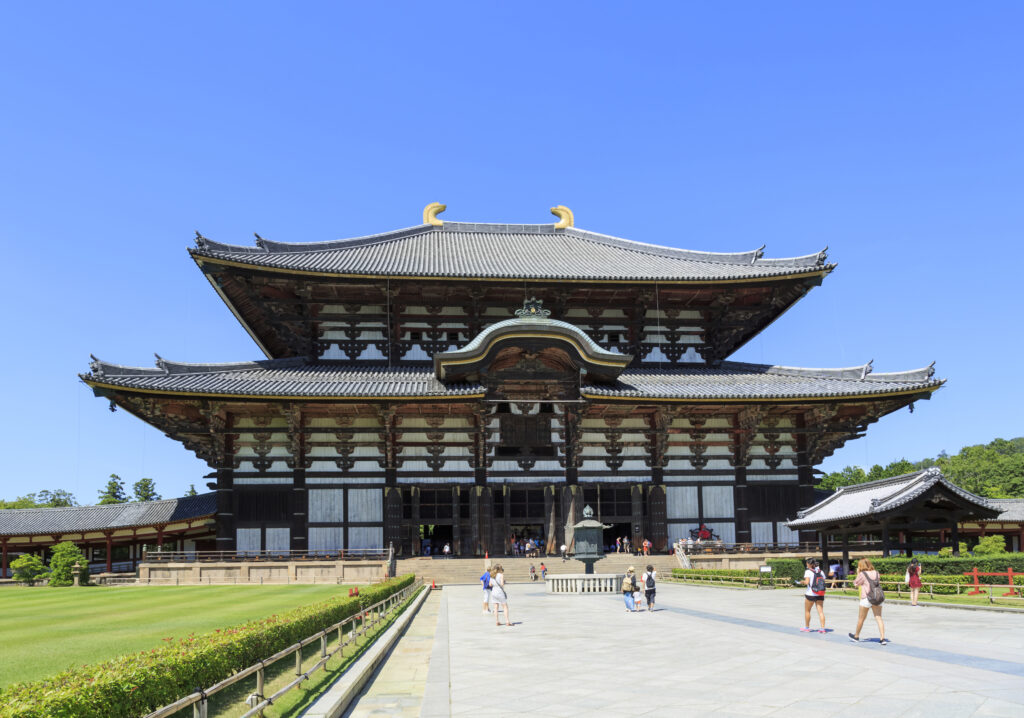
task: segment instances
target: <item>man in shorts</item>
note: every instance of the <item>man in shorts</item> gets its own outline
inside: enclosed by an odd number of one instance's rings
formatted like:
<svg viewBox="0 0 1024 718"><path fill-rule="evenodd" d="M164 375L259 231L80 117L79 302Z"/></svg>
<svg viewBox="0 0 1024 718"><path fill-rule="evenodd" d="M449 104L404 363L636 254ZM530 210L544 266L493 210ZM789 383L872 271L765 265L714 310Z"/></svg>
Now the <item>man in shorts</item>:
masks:
<svg viewBox="0 0 1024 718"><path fill-rule="evenodd" d="M485 570L479 580L482 582L483 588L483 609L482 613L490 613L491 591L491 575L489 570Z"/></svg>
<svg viewBox="0 0 1024 718"><path fill-rule="evenodd" d="M644 590L645 600L649 611L653 611L654 607L656 590L656 572L652 564L648 564L645 571L641 577L641 586Z"/></svg>
<svg viewBox="0 0 1024 718"><path fill-rule="evenodd" d="M820 626L819 633L826 633L823 605L825 594L825 577L821 570L819 560L813 559L807 559L803 582L806 586L804 597L805 601L804 611L805 625L801 632L811 632L810 623L811 607L815 606L820 619Z"/></svg>

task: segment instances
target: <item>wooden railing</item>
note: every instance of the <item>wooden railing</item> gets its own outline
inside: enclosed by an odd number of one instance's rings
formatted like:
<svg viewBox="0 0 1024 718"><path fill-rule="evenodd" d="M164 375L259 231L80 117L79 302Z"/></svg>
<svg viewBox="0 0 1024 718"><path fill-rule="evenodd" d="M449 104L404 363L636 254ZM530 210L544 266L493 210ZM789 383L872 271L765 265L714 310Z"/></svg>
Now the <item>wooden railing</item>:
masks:
<svg viewBox="0 0 1024 718"><path fill-rule="evenodd" d="M326 666L328 660L355 642L357 646L359 638L381 623L385 618L399 609L407 599L424 586L423 579L418 579L415 583L376 603L361 609L359 613L312 635L236 673L204 690L199 690L149 714L144 718L166 718L189 706L193 706L193 718L207 718L210 697L223 690L255 674L256 678L256 689L245 702L251 707L241 717L262 716L265 709L288 692L310 678L313 673ZM295 678L269 697L263 695L266 667L293 654L295 658ZM320 640L320 658L308 671L302 671L302 649ZM328 635L337 631L337 645L332 651L327 649ZM350 625L352 629L346 634L345 627Z"/></svg>
<svg viewBox="0 0 1024 718"><path fill-rule="evenodd" d="M179 562L290 561L323 560L337 561L352 560L388 560L390 556L389 548L369 548L365 549L342 549L327 551L295 550L258 550L212 551L144 551L142 561L149 562Z"/></svg>
<svg viewBox="0 0 1024 718"><path fill-rule="evenodd" d="M948 592L935 593L935 587L952 587L956 589L955 596L985 595L990 603L994 603L997 599L1002 600L1019 601L1024 600L1024 586L1005 583L986 584L964 583L947 583L931 581L922 576L921 593L926 593L932 600L938 595L939 599L946 595L954 595ZM910 597L910 588L901 580L883 580L879 583L887 593L895 592L897 598ZM844 588L836 590L855 591L859 594L859 589L852 588L852 576L845 580L849 585Z"/></svg>

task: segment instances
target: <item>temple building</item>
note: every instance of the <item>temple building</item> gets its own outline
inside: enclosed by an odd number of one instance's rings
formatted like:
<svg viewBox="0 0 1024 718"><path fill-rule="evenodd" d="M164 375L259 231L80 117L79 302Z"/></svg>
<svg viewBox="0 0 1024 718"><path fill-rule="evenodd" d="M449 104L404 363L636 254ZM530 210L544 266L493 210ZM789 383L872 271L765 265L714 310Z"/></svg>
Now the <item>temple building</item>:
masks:
<svg viewBox="0 0 1024 718"><path fill-rule="evenodd" d="M216 548L237 551L317 551L394 546L401 555L416 555L427 537L464 555L503 552L512 534L544 538L548 549L572 542L571 527L589 504L613 537L650 538L658 551L702 522L728 543L781 543L815 539L815 531L791 532L785 521L815 502L815 465L883 416L930 396L942 384L931 368L879 374L871 367L811 369L734 362L727 359L822 281L834 268L823 251L792 258L765 258L761 249L735 253L691 251L629 241L575 228L568 208L555 207L556 224L479 224L442 221L434 202L419 226L353 239L316 243L281 243L257 237L255 246L229 246L198 235L190 256L266 358L233 364L187 364L158 358L154 368L126 367L95 359L83 379L97 395L151 424L210 464L210 488L216 492Z"/></svg>

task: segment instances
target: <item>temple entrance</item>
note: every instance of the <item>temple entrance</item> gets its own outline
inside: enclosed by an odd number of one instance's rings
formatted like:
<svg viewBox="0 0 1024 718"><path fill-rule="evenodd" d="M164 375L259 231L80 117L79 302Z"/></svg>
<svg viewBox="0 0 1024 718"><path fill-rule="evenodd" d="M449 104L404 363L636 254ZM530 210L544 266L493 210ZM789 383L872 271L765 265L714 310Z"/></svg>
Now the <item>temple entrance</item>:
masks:
<svg viewBox="0 0 1024 718"><path fill-rule="evenodd" d="M537 543L537 555L544 555L545 551L544 533L542 524L516 524L511 526L512 531L509 540L510 542L513 534L518 541L524 544L531 539ZM525 556L528 549L512 548L510 546L509 555L521 556Z"/></svg>
<svg viewBox="0 0 1024 718"><path fill-rule="evenodd" d="M630 537L631 533L631 524L628 522L623 522L619 523L613 523L610 528L604 530L603 535L603 542L606 552L610 553L614 553L616 549L615 544L616 538Z"/></svg>
<svg viewBox="0 0 1024 718"><path fill-rule="evenodd" d="M453 529L451 525L427 524L420 525L421 548L421 555L426 556L443 556L443 548L446 543L450 545L454 556Z"/></svg>

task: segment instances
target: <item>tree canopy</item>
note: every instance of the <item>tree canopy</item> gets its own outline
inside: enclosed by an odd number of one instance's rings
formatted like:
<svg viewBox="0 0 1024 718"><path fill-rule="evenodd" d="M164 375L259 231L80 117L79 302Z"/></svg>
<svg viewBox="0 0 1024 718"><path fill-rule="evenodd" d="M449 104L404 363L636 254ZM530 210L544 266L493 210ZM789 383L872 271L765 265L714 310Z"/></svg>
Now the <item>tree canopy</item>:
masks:
<svg viewBox="0 0 1024 718"><path fill-rule="evenodd" d="M0 499L0 509L47 508L77 506L78 504L73 494L63 489L55 489L51 490L43 490L36 493L30 493L12 500L6 500Z"/></svg>
<svg viewBox="0 0 1024 718"><path fill-rule="evenodd" d="M155 482L150 478L143 478L134 483L132 487L134 496L134 500L139 502L160 500L161 496L157 492Z"/></svg>
<svg viewBox="0 0 1024 718"><path fill-rule="evenodd" d="M900 475L937 465L949 481L975 494L990 498L1024 498L1024 436L1009 440L998 438L988 444L963 447L956 455L949 455L943 451L935 458L929 458L914 462L903 459L892 462L884 467L876 464L866 471L860 466L848 466L840 471L826 474L820 484L820 488L834 490L841 487Z"/></svg>
<svg viewBox="0 0 1024 718"><path fill-rule="evenodd" d="M124 503L129 500L125 490L124 481L116 474L111 474L106 486L98 492L99 496L98 504L103 505L120 503Z"/></svg>

